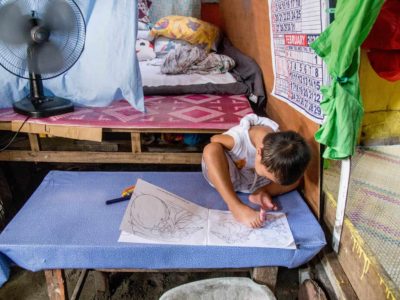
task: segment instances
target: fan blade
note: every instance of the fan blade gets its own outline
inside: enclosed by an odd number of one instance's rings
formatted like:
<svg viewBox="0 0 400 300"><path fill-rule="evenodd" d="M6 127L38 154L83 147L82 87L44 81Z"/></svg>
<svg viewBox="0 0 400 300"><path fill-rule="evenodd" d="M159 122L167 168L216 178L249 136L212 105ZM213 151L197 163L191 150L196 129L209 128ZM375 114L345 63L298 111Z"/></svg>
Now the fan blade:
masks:
<svg viewBox="0 0 400 300"><path fill-rule="evenodd" d="M36 66L33 66L33 70L36 74L55 73L62 69L64 65L64 60L61 51L58 46L50 42L43 43L45 44L35 46L35 55L34 59L36 62Z"/></svg>
<svg viewBox="0 0 400 300"><path fill-rule="evenodd" d="M70 5L66 2L59 0L51 1L46 5L43 21L46 27L51 31L56 31L71 32L75 27L75 15L73 10Z"/></svg>
<svg viewBox="0 0 400 300"><path fill-rule="evenodd" d="M0 39L7 43L14 44L20 44L26 42L27 31L26 33L27 27L27 18L23 16L19 7L19 6L14 3L10 3L0 7Z"/></svg>

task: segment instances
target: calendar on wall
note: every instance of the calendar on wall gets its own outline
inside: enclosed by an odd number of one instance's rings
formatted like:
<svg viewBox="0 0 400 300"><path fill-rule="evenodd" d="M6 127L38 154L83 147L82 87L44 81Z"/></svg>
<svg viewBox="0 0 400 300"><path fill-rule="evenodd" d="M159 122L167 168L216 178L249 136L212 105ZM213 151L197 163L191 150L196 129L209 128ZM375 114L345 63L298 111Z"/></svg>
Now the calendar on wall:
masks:
<svg viewBox="0 0 400 300"><path fill-rule="evenodd" d="M272 60L274 73L274 86L272 95L288 104L315 122L321 124L324 118L320 105L322 98L320 87L327 84L329 79L326 67L321 58L310 48L310 44L314 41L327 26L329 22L328 1L324 0L269 0Z"/></svg>

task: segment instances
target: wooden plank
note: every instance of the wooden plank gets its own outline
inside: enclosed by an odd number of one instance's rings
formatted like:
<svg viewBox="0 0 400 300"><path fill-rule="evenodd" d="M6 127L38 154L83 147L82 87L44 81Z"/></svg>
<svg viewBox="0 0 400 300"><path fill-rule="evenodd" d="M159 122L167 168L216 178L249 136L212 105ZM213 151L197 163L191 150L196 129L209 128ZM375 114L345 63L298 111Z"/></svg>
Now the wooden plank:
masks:
<svg viewBox="0 0 400 300"><path fill-rule="evenodd" d="M338 195L336 213L335 221L333 230L332 243L332 247L335 252L338 253L339 249L342 231L345 213L345 210L347 202L349 185L350 181L351 169L351 158L347 158L341 161L341 173L340 178Z"/></svg>
<svg viewBox="0 0 400 300"><path fill-rule="evenodd" d="M80 294L83 286L85 282L85 281L88 271L89 270L85 269L83 270L82 270L80 275L76 284L73 292L71 296L70 300L74 300L79 299Z"/></svg>
<svg viewBox="0 0 400 300"><path fill-rule="evenodd" d="M325 250L323 256L321 260L321 263L326 274L338 299L347 300L354 300L358 299L358 298L349 280L345 274L343 269L341 266L335 253L331 252L330 254Z"/></svg>
<svg viewBox="0 0 400 300"><path fill-rule="evenodd" d="M38 151L40 152L17 150L6 150L0 153L0 161L12 161L21 162L25 161L36 162L47 162L70 163L123 163L174 164L200 164L201 162L202 153L152 153L108 152L91 152L69 151Z"/></svg>
<svg viewBox="0 0 400 300"><path fill-rule="evenodd" d="M161 272L165 273L172 272L245 272L250 271L253 269L251 268L202 268L190 269L192 268L184 269L116 269L112 268L114 269L97 269L97 271L106 272L145 272L143 273Z"/></svg>
<svg viewBox="0 0 400 300"><path fill-rule="evenodd" d="M271 96L274 80L272 64L268 1L262 0L249 1L247 0L220 0L220 9L226 30L225 34L238 49L255 60L261 68L265 84L268 94L268 104L266 109L269 116L274 120L280 124L281 130L294 130L302 134L310 145L312 149L313 154L311 162L305 173L304 180L304 196L315 214L319 217L320 213L320 147L314 138L315 132L319 129L319 125L310 120L292 108L287 104Z"/></svg>
<svg viewBox="0 0 400 300"><path fill-rule="evenodd" d="M25 123L21 130L20 128L23 122L21 121L11 121L11 131L18 131L19 128L21 132L31 133L52 135L53 136L69 138L80 140L86 140L95 141L99 142L102 141L102 128L94 127L65 126L57 125L40 124L30 123Z"/></svg>
<svg viewBox="0 0 400 300"><path fill-rule="evenodd" d="M12 131L11 130L11 122L6 122L2 121L4 122L0 122L0 130Z"/></svg>
<svg viewBox="0 0 400 300"><path fill-rule="evenodd" d="M275 292L276 283L277 281L278 271L278 267L257 267L252 270L252 279L257 283L263 284L267 286L273 292Z"/></svg>
<svg viewBox="0 0 400 300"><path fill-rule="evenodd" d="M36 152L39 151L40 151L39 139L37 134L33 134L29 133L28 135L30 144L31 150Z"/></svg>
<svg viewBox="0 0 400 300"><path fill-rule="evenodd" d="M64 271L60 269L56 269L52 270L46 270L44 271L46 279L47 285L48 295L50 300L63 300L68 299L67 292L65 286L65 282Z"/></svg>
<svg viewBox="0 0 400 300"><path fill-rule="evenodd" d="M338 256L339 261L359 299L387 299L392 300L400 298L400 294L399 290L372 254L360 235L348 218L345 218ZM327 194L323 216L323 220L327 226L329 232L332 234L335 219L336 209L336 202L330 194Z"/></svg>
<svg viewBox="0 0 400 300"><path fill-rule="evenodd" d="M174 128L103 128L103 132L112 132L129 133L133 132L148 133L188 133L209 134L216 134L224 132L230 128L224 129L196 129Z"/></svg>
<svg viewBox="0 0 400 300"><path fill-rule="evenodd" d="M95 270L94 273L94 278L96 293L96 299L99 300L108 299L110 298L109 287L109 281L108 274L102 271Z"/></svg>
<svg viewBox="0 0 400 300"><path fill-rule="evenodd" d="M131 141L132 153L141 153L141 134L139 133L133 132L135 133L131 133Z"/></svg>

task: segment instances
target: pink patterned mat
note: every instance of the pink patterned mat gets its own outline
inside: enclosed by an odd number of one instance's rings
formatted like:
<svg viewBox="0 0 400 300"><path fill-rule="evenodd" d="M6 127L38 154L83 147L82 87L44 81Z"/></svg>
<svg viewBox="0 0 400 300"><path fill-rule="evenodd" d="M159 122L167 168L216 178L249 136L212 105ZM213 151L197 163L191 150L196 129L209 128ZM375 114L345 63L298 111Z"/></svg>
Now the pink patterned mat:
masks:
<svg viewBox="0 0 400 300"><path fill-rule="evenodd" d="M252 113L252 110L246 97L242 95L203 95L163 96L151 96L145 97L145 102L146 112L144 113L135 110L126 100L116 101L111 105L107 107L95 107L75 108L74 112L62 115L39 119L29 119L27 123L54 125L109 128L147 128L151 129L155 128L182 129L219 129L224 130L238 124L240 119L247 114ZM14 113L12 109L0 109L0 121L23 121L25 116Z"/></svg>

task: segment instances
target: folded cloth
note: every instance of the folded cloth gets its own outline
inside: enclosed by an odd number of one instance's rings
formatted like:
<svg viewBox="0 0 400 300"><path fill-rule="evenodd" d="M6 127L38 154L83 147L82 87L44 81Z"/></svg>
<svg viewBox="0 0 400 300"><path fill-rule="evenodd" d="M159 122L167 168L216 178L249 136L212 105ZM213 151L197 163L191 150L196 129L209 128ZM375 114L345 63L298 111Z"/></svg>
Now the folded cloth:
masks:
<svg viewBox="0 0 400 300"><path fill-rule="evenodd" d="M233 59L225 55L221 55L214 53L208 54L205 49L191 45L182 46L170 51L167 55L161 68L161 73L168 74L191 74L195 73L202 74L209 74L226 73L236 65Z"/></svg>
<svg viewBox="0 0 400 300"><path fill-rule="evenodd" d="M154 37L152 36L150 32L152 31L149 30L138 30L137 33L137 39L140 39L149 41L153 41Z"/></svg>
<svg viewBox="0 0 400 300"><path fill-rule="evenodd" d="M156 55L158 58L165 57L170 51L182 46L189 45L191 44L183 40L172 39L160 36L156 38L154 44Z"/></svg>

